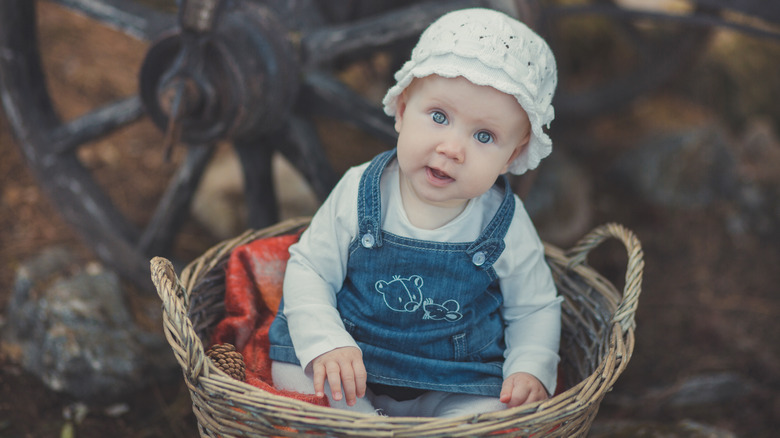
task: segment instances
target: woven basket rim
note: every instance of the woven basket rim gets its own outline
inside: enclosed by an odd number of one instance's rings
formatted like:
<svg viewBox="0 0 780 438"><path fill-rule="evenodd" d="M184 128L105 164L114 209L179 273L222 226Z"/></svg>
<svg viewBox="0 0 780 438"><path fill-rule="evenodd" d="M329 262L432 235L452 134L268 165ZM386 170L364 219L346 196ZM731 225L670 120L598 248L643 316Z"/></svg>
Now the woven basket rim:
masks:
<svg viewBox="0 0 780 438"><path fill-rule="evenodd" d="M303 401L274 394L249 384L232 379L209 360L203 360L203 343L197 335L183 340L180 331L193 330L188 314L185 321L175 321L176 306L186 307L189 303L168 304L162 290L166 288L164 278L171 273L154 275L164 269L154 263L163 263L157 258L152 261L153 279L164 302L163 318L167 337L184 371L191 392L201 390L213 397L222 398L231 397L230 404L240 408L250 409L258 405L267 406L277 414L285 413L297 418L311 416L322 422L351 422L355 428L376 427L378 431L401 426L406 432L410 428L458 423L467 430L483 428L489 422L491 431L509 428L532 426L537 419L543 419L549 423L562 420L591 405L595 397L597 405L625 368L633 352L635 302L626 303L626 291L631 287L635 288L630 297L634 302L639 294L643 266L641 248L634 234L617 224L606 224L595 229L568 252L545 242L545 256L579 274L590 286L609 295L620 295L611 283L585 263L586 254L606 238L617 237L624 241L630 256L626 276L626 286L614 318L609 327L609 347L590 375L564 391L546 400L491 413L464 416L445 420L425 417L380 417L314 405ZM221 268L234 248L257 239L289 233L306 225L310 218L294 218L261 230L248 230L238 237L219 243L191 262L183 269L180 280L173 274L169 287L174 289L179 285L180 300L189 302L190 294L207 273ZM199 412L197 421L205 420ZM179 330L175 326L186 326Z"/></svg>

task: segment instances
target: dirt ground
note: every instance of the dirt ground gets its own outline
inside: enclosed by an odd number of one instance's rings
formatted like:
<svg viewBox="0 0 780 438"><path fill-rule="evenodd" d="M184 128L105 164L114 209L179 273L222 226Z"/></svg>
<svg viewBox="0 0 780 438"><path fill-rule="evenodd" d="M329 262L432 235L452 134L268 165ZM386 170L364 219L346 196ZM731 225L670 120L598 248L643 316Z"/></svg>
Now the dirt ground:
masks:
<svg viewBox="0 0 780 438"><path fill-rule="evenodd" d="M584 164L593 183L591 224L618 221L635 231L643 244L646 261L643 290L637 316L637 344L630 365L606 400L597 420L628 419L668 422L689 419L728 430L742 437L771 437L780 429L780 323L780 296L778 292L780 257L778 232L733 234L726 225L735 207L725 200L699 208L670 208L651 204L610 178L606 170L620 152L647 133L721 121L722 114L668 92L641 100L618 116L605 117L586 127L564 126L555 143ZM53 73L50 80L57 107L67 119L99 104L134 92L136 85L135 66L139 66L147 46L52 6L44 6L40 12L44 60ZM49 245L67 245L86 261L95 258L66 225L36 183L10 136L8 125L2 120L0 126L0 319L4 317L17 266ZM89 406L86 416L73 428L76 437L197 437L188 393L178 375L166 382L153 384L113 406ZM77 400L49 390L6 355L0 355L0 438L59 436L71 426L66 418ZM114 139L110 145L91 146L81 153L100 170L111 191L116 190L129 212L139 212L144 201L157 195L167 175L154 173L162 137L147 122ZM753 386L741 396L692 411L662 409L657 400L641 398L657 388L669 388L689 377L731 371ZM618 245L608 245L591 259L598 270L620 285L626 258ZM125 139L135 150L136 161L127 159L120 150ZM126 193L127 180L136 183L134 193ZM206 238L195 249L214 243ZM746 123L737 123L735 129L745 129Z"/></svg>

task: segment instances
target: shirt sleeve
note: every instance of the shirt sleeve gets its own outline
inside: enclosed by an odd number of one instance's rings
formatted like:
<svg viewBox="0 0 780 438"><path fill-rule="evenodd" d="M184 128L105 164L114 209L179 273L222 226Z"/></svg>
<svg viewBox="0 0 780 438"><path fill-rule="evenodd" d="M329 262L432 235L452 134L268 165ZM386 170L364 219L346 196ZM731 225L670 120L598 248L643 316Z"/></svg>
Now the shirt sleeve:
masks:
<svg viewBox="0 0 780 438"><path fill-rule="evenodd" d="M557 380L557 366L560 359L558 354L560 341L561 321L561 305L562 297L558 296L550 269L544 257L544 247L530 219L518 197L515 216L506 237L506 249L496 264L497 273L501 279L500 284L504 300L502 315L506 324L505 333L506 348L503 369L504 378L517 372L524 372L534 375L545 387L550 394L554 393Z"/></svg>
<svg viewBox="0 0 780 438"><path fill-rule="evenodd" d="M313 217L309 227L302 234L299 242L290 247L290 258L287 265L283 284L284 310L295 352L302 366L306 368L313 359L336 348L357 345L344 326L337 309L336 293L341 289L346 273L348 248L357 233L357 193L360 177L365 166L349 169Z"/></svg>

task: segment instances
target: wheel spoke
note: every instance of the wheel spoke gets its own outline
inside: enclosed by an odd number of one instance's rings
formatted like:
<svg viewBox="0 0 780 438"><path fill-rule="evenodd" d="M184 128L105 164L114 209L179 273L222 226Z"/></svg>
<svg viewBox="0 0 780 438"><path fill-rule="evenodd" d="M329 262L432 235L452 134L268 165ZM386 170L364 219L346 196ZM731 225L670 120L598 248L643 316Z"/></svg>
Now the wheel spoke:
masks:
<svg viewBox="0 0 780 438"><path fill-rule="evenodd" d="M285 137L288 147L280 148L280 151L293 166L298 169L309 183L318 199L322 202L326 198L337 182L337 176L326 156L315 127L309 121L292 115L289 119Z"/></svg>
<svg viewBox="0 0 780 438"><path fill-rule="evenodd" d="M335 118L347 122L389 144L394 144L396 135L391 118L375 105L332 76L324 73L312 73L306 76L301 101L298 106L300 110Z"/></svg>
<svg viewBox="0 0 780 438"><path fill-rule="evenodd" d="M272 165L272 158L274 150L273 142L278 142L283 134L278 132L247 140L238 140L233 144L243 169L245 195L248 217L248 227L258 229L271 225L278 221L278 209L273 180Z"/></svg>
<svg viewBox="0 0 780 438"><path fill-rule="evenodd" d="M154 255L166 255L172 246L176 234L188 213L192 198L205 168L213 153L214 149L213 145L190 145L186 158L173 177L138 243L138 248L143 254Z"/></svg>
<svg viewBox="0 0 780 438"><path fill-rule="evenodd" d="M80 145L102 137L114 131L135 121L143 115L143 106L139 97L134 96L110 104L97 109L79 118L58 126L51 133L49 146L54 153L61 154L71 152Z"/></svg>
<svg viewBox="0 0 780 438"><path fill-rule="evenodd" d="M54 0L55 2L95 19L126 34L142 40L152 40L164 31L176 27L176 15L163 12L131 0Z"/></svg>
<svg viewBox="0 0 780 438"><path fill-rule="evenodd" d="M477 1L455 0L453 1L427 2L407 7L375 17L371 17L346 24L326 27L314 30L303 35L301 41L304 63L308 67L333 59L339 56L361 50L382 47L399 40L417 35L437 17L451 10L467 6L473 6Z"/></svg>

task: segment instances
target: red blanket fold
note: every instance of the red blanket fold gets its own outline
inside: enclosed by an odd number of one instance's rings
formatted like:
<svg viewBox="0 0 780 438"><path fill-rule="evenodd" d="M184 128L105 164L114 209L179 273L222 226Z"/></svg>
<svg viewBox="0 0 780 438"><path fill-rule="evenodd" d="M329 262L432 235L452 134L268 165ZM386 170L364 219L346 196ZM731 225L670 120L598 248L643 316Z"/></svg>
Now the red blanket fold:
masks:
<svg viewBox="0 0 780 438"><path fill-rule="evenodd" d="M298 240L300 234L294 234L259 239L235 249L230 256L226 267L225 318L217 324L211 340L212 344L232 343L243 356L246 366L246 382L271 393L290 397L323 406L329 406L327 398L280 390L273 387L269 349L268 331L278 309L282 294L283 277L289 256L288 247Z"/></svg>

